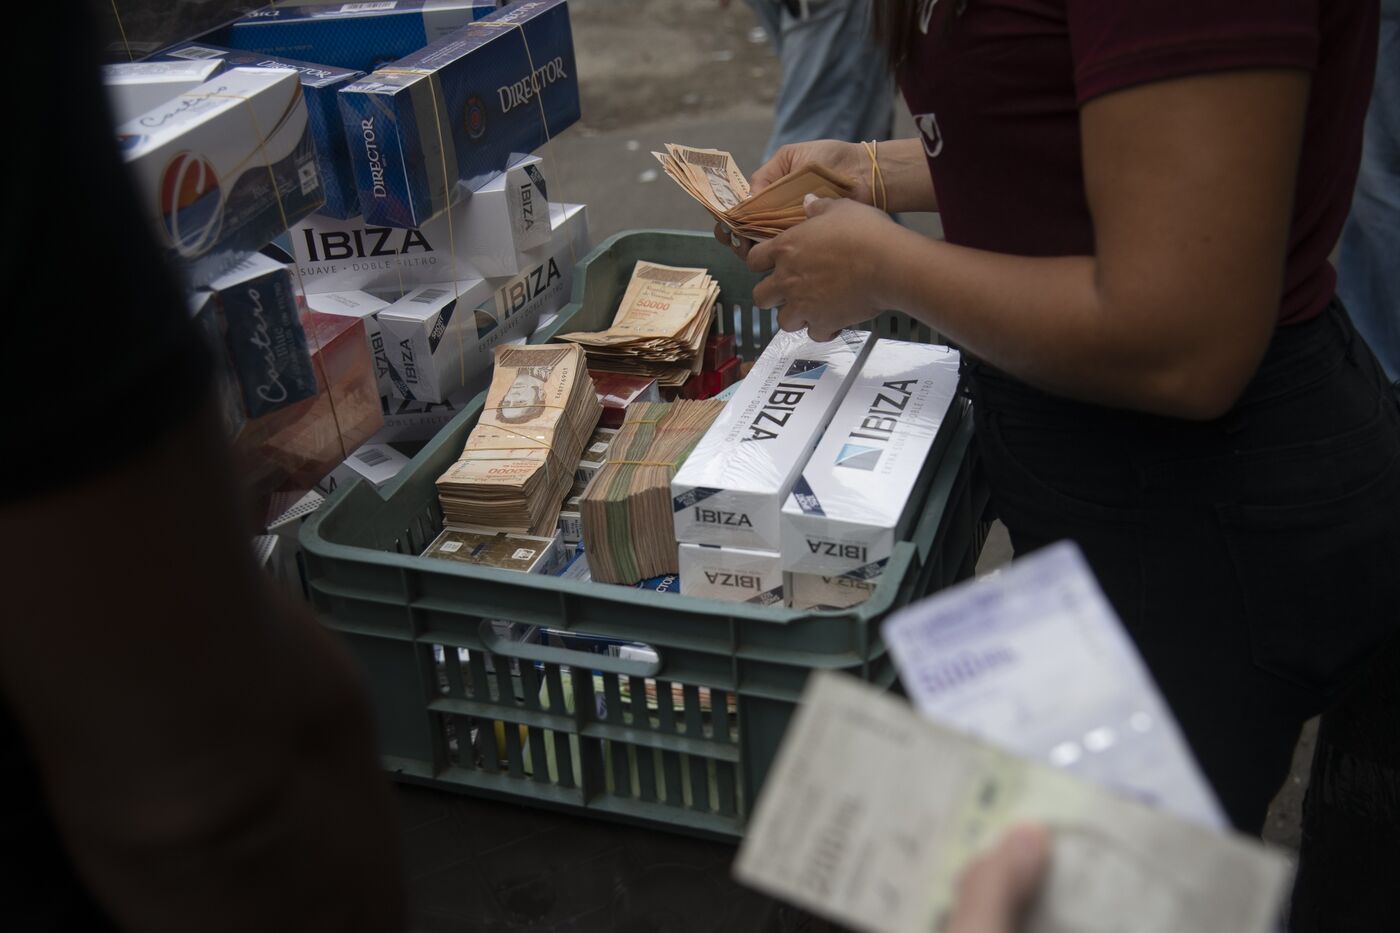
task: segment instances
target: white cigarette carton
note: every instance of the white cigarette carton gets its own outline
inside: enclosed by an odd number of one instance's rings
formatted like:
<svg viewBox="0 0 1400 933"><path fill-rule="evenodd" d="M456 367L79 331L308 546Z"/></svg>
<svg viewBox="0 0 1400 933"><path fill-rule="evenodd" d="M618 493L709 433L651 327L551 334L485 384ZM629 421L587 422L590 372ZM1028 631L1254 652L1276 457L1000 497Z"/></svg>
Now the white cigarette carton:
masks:
<svg viewBox="0 0 1400 933"><path fill-rule="evenodd" d="M681 542L779 551L781 540L779 522L781 507L876 338L865 332L846 330L827 343L814 342L803 333L780 332L772 339L736 392L673 479L671 485L676 537Z"/></svg>
<svg viewBox="0 0 1400 933"><path fill-rule="evenodd" d="M384 421L383 427L370 438L370 443L426 441L431 439L451 421L473 398L463 390L441 403L436 403L404 400L385 395L380 398Z"/></svg>
<svg viewBox="0 0 1400 933"><path fill-rule="evenodd" d="M786 601L781 556L776 552L684 543L679 545L679 573L681 592L689 596L697 596L732 602L752 603L767 606L783 606Z"/></svg>
<svg viewBox="0 0 1400 933"><path fill-rule="evenodd" d="M937 345L881 340L871 351L783 506L781 548L786 570L804 574L873 576L883 567L905 525L913 493L925 471L941 427L954 403L958 386L959 352Z"/></svg>
<svg viewBox="0 0 1400 933"><path fill-rule="evenodd" d="M555 205L553 239L548 253L536 259L530 267L508 281L476 279L418 287L378 314L387 350L391 396L407 400L442 402L465 390L472 394L487 387L495 348L500 342L530 333L541 314L562 307L571 295L575 255L580 255L587 242L586 209L581 205Z"/></svg>
<svg viewBox="0 0 1400 933"><path fill-rule="evenodd" d="M224 61L209 61L161 62L130 62L105 65L101 72L116 126L136 118L211 79L225 67Z"/></svg>
<svg viewBox="0 0 1400 933"><path fill-rule="evenodd" d="M149 215L168 257L182 266L191 284L202 285L221 275L322 205L324 196L306 105L296 71L260 68L233 68L115 129L123 156L137 181L144 211Z"/></svg>
<svg viewBox="0 0 1400 933"><path fill-rule="evenodd" d="M388 350L388 367L392 395L411 401L441 402L454 393L467 387L479 372L467 372L467 362L477 358L478 333L486 329L486 321L477 321L478 307L489 303L494 293L491 284L483 279L477 278L416 288L381 312L378 316Z"/></svg>
<svg viewBox="0 0 1400 933"><path fill-rule="evenodd" d="M785 584L790 606L795 609L812 610L840 610L860 605L872 595L879 582L879 577L870 578L842 575L825 575L794 573L785 573Z"/></svg>
<svg viewBox="0 0 1400 933"><path fill-rule="evenodd" d="M408 457L386 444L376 444L370 443L358 448L319 483L316 488L325 495L330 495L339 487L356 478L362 478L378 489L396 476L411 461Z"/></svg>
<svg viewBox="0 0 1400 933"><path fill-rule="evenodd" d="M513 276L535 263L551 242L552 224L544 162L537 156L527 156L475 193L460 187L454 204L416 229L372 225L359 216L343 220L321 214L312 215L290 231L290 242L306 291L366 290L397 297L415 287L463 278Z"/></svg>
<svg viewBox="0 0 1400 933"><path fill-rule="evenodd" d="M338 315L359 319L364 322L366 338L374 361L380 396L390 395L392 389L389 374L388 358L382 330L376 315L390 306L388 302L361 291L350 291L305 295L305 302L308 308L323 314Z"/></svg>

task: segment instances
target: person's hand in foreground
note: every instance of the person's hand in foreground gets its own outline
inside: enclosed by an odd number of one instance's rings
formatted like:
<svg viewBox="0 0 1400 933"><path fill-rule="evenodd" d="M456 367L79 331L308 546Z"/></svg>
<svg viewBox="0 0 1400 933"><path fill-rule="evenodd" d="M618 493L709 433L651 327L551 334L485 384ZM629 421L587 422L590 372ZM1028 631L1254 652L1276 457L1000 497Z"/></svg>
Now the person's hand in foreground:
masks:
<svg viewBox="0 0 1400 933"><path fill-rule="evenodd" d="M1049 866L1049 835L1045 829L1035 826L1020 826L1009 832L993 850L969 865L959 880L955 910L945 933L1014 933L1032 900L1039 891Z"/></svg>

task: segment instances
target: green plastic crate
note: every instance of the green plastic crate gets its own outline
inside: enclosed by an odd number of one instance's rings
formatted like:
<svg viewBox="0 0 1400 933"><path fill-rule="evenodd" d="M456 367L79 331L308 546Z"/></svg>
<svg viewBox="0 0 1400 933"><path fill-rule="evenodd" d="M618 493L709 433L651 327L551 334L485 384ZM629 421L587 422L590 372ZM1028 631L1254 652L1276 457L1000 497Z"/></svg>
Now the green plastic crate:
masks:
<svg viewBox="0 0 1400 933"><path fill-rule="evenodd" d="M458 455L484 404L484 393L465 408L382 491L358 481L341 488L301 529L312 602L326 625L338 632L368 674L386 768L401 780L699 834L733 838L740 836L810 670L839 669L886 687L896 679L877 624L894 609L971 575L986 532L987 492L975 466L971 418L964 417L925 482L922 507L908 540L897 544L878 589L864 605L840 612L812 612L738 604L476 567L418 556L442 524L434 481ZM571 301L554 324L531 339L541 343L560 331L605 328L637 259L709 268L720 284L725 329L735 333L740 356L752 360L775 332L774 316L749 304L756 277L709 235L640 230L612 236L579 264ZM636 661L508 639L494 620L648 644L659 660ZM926 341L929 330L890 313L870 323L877 334Z"/></svg>

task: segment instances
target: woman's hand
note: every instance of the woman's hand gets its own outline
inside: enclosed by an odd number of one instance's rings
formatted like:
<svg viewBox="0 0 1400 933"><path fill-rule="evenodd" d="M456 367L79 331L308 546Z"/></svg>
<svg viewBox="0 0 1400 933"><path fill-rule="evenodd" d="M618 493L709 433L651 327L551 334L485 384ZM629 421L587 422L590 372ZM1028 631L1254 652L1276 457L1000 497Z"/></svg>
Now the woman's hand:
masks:
<svg viewBox="0 0 1400 933"><path fill-rule="evenodd" d="M754 290L753 303L760 308L778 307L778 321L783 330L796 331L806 327L813 340L831 340L843 327L874 317L879 311L874 258L882 255L881 242L901 229L883 212L848 199L820 199L810 195L805 203L808 219L771 240L756 245L747 251L747 266L756 273L771 272Z"/></svg>
<svg viewBox="0 0 1400 933"><path fill-rule="evenodd" d="M873 204L870 186L870 161L862 145L835 140L817 140L809 142L785 145L779 149L771 159L758 169L750 180L752 194L756 194L785 176L807 164L819 164L848 179L853 185L852 199L865 204ZM714 230L715 238L736 252L741 258L746 259L755 242L735 236L723 223L717 223Z"/></svg>

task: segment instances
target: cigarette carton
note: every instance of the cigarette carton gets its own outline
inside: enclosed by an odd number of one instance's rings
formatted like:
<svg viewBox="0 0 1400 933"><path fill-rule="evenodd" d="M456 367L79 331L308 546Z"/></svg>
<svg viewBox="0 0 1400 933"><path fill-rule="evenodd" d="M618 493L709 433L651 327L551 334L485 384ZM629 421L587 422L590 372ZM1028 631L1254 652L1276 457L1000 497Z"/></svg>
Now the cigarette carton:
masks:
<svg viewBox="0 0 1400 933"><path fill-rule="evenodd" d="M119 143L141 191L141 200L170 259L183 265L192 284L204 284L229 271L237 262L322 205L324 197L305 101L295 71L235 68L116 128Z"/></svg>
<svg viewBox="0 0 1400 933"><path fill-rule="evenodd" d="M248 14L209 36L212 40L243 50L292 57L365 72L405 56L495 11L494 5L486 0L380 0L373 2L326 4L273 4Z"/></svg>
<svg viewBox="0 0 1400 933"><path fill-rule="evenodd" d="M479 308L489 302L493 294L491 284L480 278L418 287L379 313L378 318L389 350L387 363L392 396L410 400L440 402L478 382L481 372L478 333L485 334L495 322L485 313L477 320ZM466 371L469 359L475 364L471 372Z"/></svg>
<svg viewBox="0 0 1400 933"><path fill-rule="evenodd" d="M358 478L362 478L377 489L395 477L411 460L387 444L371 444L360 446L317 485L317 490L326 495L333 493L338 487Z"/></svg>
<svg viewBox="0 0 1400 933"><path fill-rule="evenodd" d="M946 347L882 339L873 347L783 507L781 525L785 568L793 572L828 576L854 573L885 562L910 518L915 489L936 463L935 443L957 397L959 353Z"/></svg>
<svg viewBox="0 0 1400 933"><path fill-rule="evenodd" d="M197 42L182 42L159 51L144 63L155 65L167 61L172 68L183 62L189 66L288 69L297 71L307 107L310 130L316 151L325 197L320 213L341 218L352 217L358 213L358 197L346 139L340 117L337 93L340 88L363 76L363 72Z"/></svg>
<svg viewBox="0 0 1400 933"><path fill-rule="evenodd" d="M671 487L677 541L777 551L780 545L779 511L875 339L867 333L847 330L828 343L813 342L803 333L780 332L772 339L728 403L673 479Z"/></svg>
<svg viewBox="0 0 1400 933"><path fill-rule="evenodd" d="M387 343L391 394L399 398L440 402L463 389L475 394L488 384L495 347L503 341L530 332L541 313L561 308L571 294L574 258L586 236L586 213L582 205L559 205L551 251L517 276L502 283L476 279L416 288L377 315Z"/></svg>
<svg viewBox="0 0 1400 933"><path fill-rule="evenodd" d="M374 364L381 397L390 394L392 386L389 377L388 355L382 331L377 318L378 313L389 307L389 303L364 292L353 291L305 295L306 307L323 314L338 315L364 321L366 338Z"/></svg>
<svg viewBox="0 0 1400 933"><path fill-rule="evenodd" d="M705 597L719 600L781 606L786 602L781 555L772 551L721 547L683 543L679 547L679 577L681 590L685 595Z"/></svg>
<svg viewBox="0 0 1400 933"><path fill-rule="evenodd" d="M633 403L662 401L659 388L655 379L645 377L599 371L589 373L603 409L599 424L604 427L620 428L625 419L627 407Z"/></svg>
<svg viewBox="0 0 1400 933"><path fill-rule="evenodd" d="M578 545L583 539L579 497L572 497L565 502L559 518L558 528L564 542L569 545Z"/></svg>
<svg viewBox="0 0 1400 933"><path fill-rule="evenodd" d="M845 575L824 575L797 573L787 573L784 578L790 606L795 609L814 610L837 610L849 608L862 604L872 595L879 582L879 577L867 578Z"/></svg>
<svg viewBox="0 0 1400 933"><path fill-rule="evenodd" d="M543 537L465 526L447 526L421 556L452 560L475 565L522 572L551 574L564 563L564 548L559 536Z"/></svg>
<svg viewBox="0 0 1400 933"><path fill-rule="evenodd" d="M341 93L341 106L364 217L371 224L398 227L418 227L449 206L459 180L474 190L505 169L516 156L539 148L579 118L579 101L571 30L566 0L522 0L346 87Z"/></svg>
<svg viewBox="0 0 1400 933"><path fill-rule="evenodd" d="M464 390L439 403L434 403L400 399L385 395L380 399L384 425L369 439L375 443L424 441L431 439L463 409L473 396Z"/></svg>
<svg viewBox="0 0 1400 933"><path fill-rule="evenodd" d="M231 440L237 436L246 422L246 418L240 381L229 352L227 333L218 304L211 293L200 291L189 295L189 311L199 333L214 357L214 376L216 396L226 438Z"/></svg>
<svg viewBox="0 0 1400 933"><path fill-rule="evenodd" d="M247 485L259 493L280 490L309 490L353 451L365 443L383 425L374 372L361 320L307 310L302 316L317 382L317 392L313 397L257 419L250 419L235 443L235 452L242 462L238 465Z"/></svg>
<svg viewBox="0 0 1400 933"><path fill-rule="evenodd" d="M514 164L503 174L475 193L464 190L452 207L416 229L376 226L359 217L342 220L322 214L313 215L290 230L290 244L306 291L368 290L397 297L417 286L470 277L515 276L534 262L551 241L552 223L543 161L533 155Z"/></svg>
<svg viewBox="0 0 1400 933"><path fill-rule="evenodd" d="M317 394L316 379L289 272L286 267L256 252L236 265L231 271L209 283L208 292L222 319L227 349L238 379L243 406L249 418L258 418Z"/></svg>
<svg viewBox="0 0 1400 933"><path fill-rule="evenodd" d="M225 63L218 61L191 61L187 62L135 62L103 65L102 75L113 115L114 125L121 125L212 79L223 69Z"/></svg>

